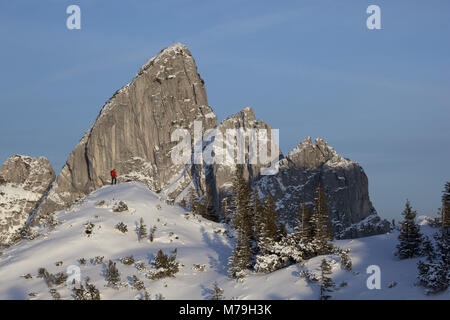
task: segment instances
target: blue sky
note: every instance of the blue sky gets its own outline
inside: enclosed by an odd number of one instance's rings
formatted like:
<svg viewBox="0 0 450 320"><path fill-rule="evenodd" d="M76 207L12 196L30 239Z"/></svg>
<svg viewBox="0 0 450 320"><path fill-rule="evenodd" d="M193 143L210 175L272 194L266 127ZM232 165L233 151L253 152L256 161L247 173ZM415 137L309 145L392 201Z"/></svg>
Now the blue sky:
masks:
<svg viewBox="0 0 450 320"><path fill-rule="evenodd" d="M307 136L322 137L342 155L360 163L368 176L371 199L381 216L398 219L407 197L420 214L435 215L444 183L449 180L450 140L450 47L450 2L442 0L352 1L260 1L169 0L147 1L70 1L56 0L26 1L16 0L0 3L0 162L17 153L48 157L56 171L60 170L70 152L95 119L102 105L115 91L130 81L143 63L161 49L175 42L181 42L187 45L195 57L199 71L206 84L209 102L220 120L248 106L253 106L257 117L280 129L281 150L286 153ZM371 4L380 5L382 30L367 30L366 25L366 7ZM81 7L81 30L67 30L66 25L66 8L73 3Z"/></svg>

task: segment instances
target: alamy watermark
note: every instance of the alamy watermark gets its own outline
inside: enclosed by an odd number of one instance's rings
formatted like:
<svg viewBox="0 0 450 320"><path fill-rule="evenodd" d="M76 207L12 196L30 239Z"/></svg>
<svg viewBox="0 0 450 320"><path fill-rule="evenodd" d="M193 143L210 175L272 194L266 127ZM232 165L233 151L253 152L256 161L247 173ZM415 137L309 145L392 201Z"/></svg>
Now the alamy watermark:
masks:
<svg viewBox="0 0 450 320"><path fill-rule="evenodd" d="M369 30L380 30L381 28L381 10L379 6L377 5L371 5L367 7L366 13L371 15L367 18L366 23L366 25Z"/></svg>
<svg viewBox="0 0 450 320"><path fill-rule="evenodd" d="M381 289L381 268L377 265L371 265L367 267L366 272L367 274L371 274L367 279L366 284L368 289L370 290L377 289Z"/></svg>
<svg viewBox="0 0 450 320"><path fill-rule="evenodd" d="M81 268L75 265L71 265L67 267L66 273L68 276L67 280L66 281L67 285L70 285L76 283L80 283L81 281Z"/></svg>
<svg viewBox="0 0 450 320"><path fill-rule="evenodd" d="M179 143L171 150L171 158L174 164L205 164L209 165L218 164L224 165L245 164L259 165L263 166L261 169L261 175L274 175L278 173L279 165L279 129L258 129L254 128L250 129L226 129L224 133L217 129L208 129L203 133L202 121L194 121L194 130L193 149L192 146L192 138L189 130L185 129L179 128L172 132L170 141Z"/></svg>
<svg viewBox="0 0 450 320"><path fill-rule="evenodd" d="M71 5L67 7L66 12L66 13L70 15L67 19L66 21L66 25L69 30L74 30L74 29L78 30L81 29L81 10L79 6L77 5Z"/></svg>

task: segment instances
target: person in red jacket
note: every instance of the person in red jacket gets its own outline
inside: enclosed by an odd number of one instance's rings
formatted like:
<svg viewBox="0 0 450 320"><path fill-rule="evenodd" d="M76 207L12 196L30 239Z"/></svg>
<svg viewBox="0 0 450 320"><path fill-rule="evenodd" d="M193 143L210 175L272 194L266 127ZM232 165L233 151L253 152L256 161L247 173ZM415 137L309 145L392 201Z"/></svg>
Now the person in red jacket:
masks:
<svg viewBox="0 0 450 320"><path fill-rule="evenodd" d="M116 180L117 174L115 170L114 168L110 173L111 177L111 185L116 184L117 182L117 178Z"/></svg>

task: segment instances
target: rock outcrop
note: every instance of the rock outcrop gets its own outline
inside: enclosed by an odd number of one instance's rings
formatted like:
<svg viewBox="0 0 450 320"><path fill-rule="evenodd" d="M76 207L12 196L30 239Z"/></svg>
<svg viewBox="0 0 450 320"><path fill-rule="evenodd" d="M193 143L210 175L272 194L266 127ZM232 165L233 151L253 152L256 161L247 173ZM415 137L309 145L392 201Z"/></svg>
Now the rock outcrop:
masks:
<svg viewBox="0 0 450 320"><path fill-rule="evenodd" d="M24 226L29 216L35 208L45 192L55 179L55 173L49 161L45 157L36 158L20 155L14 155L7 160L2 166L0 173L0 246L6 246L14 242L17 237L21 236L17 234Z"/></svg>
<svg viewBox="0 0 450 320"><path fill-rule="evenodd" d="M33 219L34 224L50 213L65 207L94 190L110 182L109 171L115 168L119 175L118 182L132 180L140 181L147 184L152 191L160 191L168 187L171 193L178 193L191 182L189 176L193 173L185 171L186 165L175 165L171 159L171 150L178 142L171 142L171 133L178 128L187 128L193 137L193 121L202 121L203 131L217 126L216 116L208 105L204 82L198 73L194 59L188 49L183 44L176 44L163 50L144 65L132 81L114 94L112 98L104 105L94 124L81 140L72 152L53 186ZM176 187L170 188L174 181L178 182Z"/></svg>
<svg viewBox="0 0 450 320"><path fill-rule="evenodd" d="M213 141L222 151L222 159L218 159L214 165L207 167L208 184L210 185L218 207L224 198L231 194L232 190L232 184L237 164L242 164L244 178L251 183L261 175L261 170L269 167L273 162L277 162L282 156L276 141L272 141L272 127L263 121L256 119L253 109L248 107L220 122L216 130L222 135L222 140L218 145L217 141ZM235 139L234 134L239 135L244 138L245 142L242 146L243 152L240 153L237 136ZM259 153L259 146L264 143L266 147L265 155L267 159L263 159ZM260 133L265 133L266 141L257 138ZM239 160L240 154L243 154L242 161ZM254 159L250 159L252 154L254 154ZM226 150L234 150L229 152Z"/></svg>
<svg viewBox="0 0 450 320"><path fill-rule="evenodd" d="M342 157L322 139L316 139L314 145L311 138L307 137L304 141L294 148L285 158L280 161L279 171L277 175L261 177L255 184L263 197L270 194L275 198L278 212L282 220L292 226L296 214L300 209L302 203L311 206L319 183L324 190L328 198L329 211L331 215L334 233L337 238L353 238L389 232L389 222L380 219L369 198L368 181L363 169L356 163Z"/></svg>

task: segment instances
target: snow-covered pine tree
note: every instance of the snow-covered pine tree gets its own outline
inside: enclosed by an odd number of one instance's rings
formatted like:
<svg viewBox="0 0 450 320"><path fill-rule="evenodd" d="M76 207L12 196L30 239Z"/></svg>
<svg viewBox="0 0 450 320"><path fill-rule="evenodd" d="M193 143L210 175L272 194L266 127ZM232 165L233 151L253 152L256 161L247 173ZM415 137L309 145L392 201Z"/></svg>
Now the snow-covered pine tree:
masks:
<svg viewBox="0 0 450 320"><path fill-rule="evenodd" d="M426 258L429 264L430 263L434 261L436 257L436 253L432 242L430 240L428 236L424 236L423 239L421 246L421 255L426 257Z"/></svg>
<svg viewBox="0 0 450 320"><path fill-rule="evenodd" d="M145 286L143 281L139 280L139 278L135 275L133 275L132 278L133 284L133 288L138 291L145 290Z"/></svg>
<svg viewBox="0 0 450 320"><path fill-rule="evenodd" d="M86 292L82 284L80 283L78 288L75 286L72 288L73 296L75 300L87 300L86 297Z"/></svg>
<svg viewBox="0 0 450 320"><path fill-rule="evenodd" d="M416 223L415 219L416 219L417 212L413 210L409 201L407 200L404 210L402 214L404 219L401 223L400 228L400 233L398 237L399 243L397 246L397 254L400 259L404 259L416 257L420 255L422 236L420 232L420 227Z"/></svg>
<svg viewBox="0 0 450 320"><path fill-rule="evenodd" d="M90 300L100 300L100 293L99 289L96 288L95 285L86 281L86 289L85 296L87 296L87 299Z"/></svg>
<svg viewBox="0 0 450 320"><path fill-rule="evenodd" d="M211 300L223 300L225 299L224 294L223 296L224 290L221 288L220 288L217 282L214 282L211 296Z"/></svg>
<svg viewBox="0 0 450 320"><path fill-rule="evenodd" d="M328 275L332 274L332 272L331 265L325 260L327 259L322 259L322 262L320 268L321 273L320 282L320 300L327 300L331 298L331 296L327 293L332 292L332 288L334 285L332 280Z"/></svg>
<svg viewBox="0 0 450 320"><path fill-rule="evenodd" d="M301 222L301 239L305 242L313 241L312 240L314 236L314 229L311 225L310 219L312 214L304 202L303 202L301 206L301 210L298 214Z"/></svg>
<svg viewBox="0 0 450 320"><path fill-rule="evenodd" d="M232 196L228 196L224 198L223 198L221 202L221 211L223 215L224 219L224 220L226 223L230 223L232 218L233 212Z"/></svg>
<svg viewBox="0 0 450 320"><path fill-rule="evenodd" d="M259 192L257 188L255 187L252 191L251 200L253 223L253 227L251 239L258 242L261 237L261 235L263 231L263 205L259 197Z"/></svg>
<svg viewBox="0 0 450 320"><path fill-rule="evenodd" d="M246 270L251 264L252 255L251 246L252 221L251 217L252 209L250 198L251 191L249 186L243 177L242 172L242 165L237 165L233 184L234 202L235 212L232 218L232 226L235 231L236 237L237 238L235 247L229 260L230 267L229 272L233 278L239 278L243 276Z"/></svg>
<svg viewBox="0 0 450 320"><path fill-rule="evenodd" d="M245 234L241 232L237 232L237 239L235 247L229 260L230 267L228 271L231 277L237 279L243 278L245 276L245 272L251 265L251 260L253 255L249 241Z"/></svg>
<svg viewBox="0 0 450 320"><path fill-rule="evenodd" d="M419 284L425 287L427 294L433 294L444 291L449 287L450 283L450 242L449 237L443 229L435 235L436 244L437 250L428 250L426 262L420 261L418 263L418 276Z"/></svg>
<svg viewBox="0 0 450 320"><path fill-rule="evenodd" d="M314 206L312 215L310 221L311 226L313 229L313 241L317 246L317 254L326 254L332 250L332 244L328 242L333 240L333 236L330 223L330 218L328 212L327 198L323 190L319 183L319 185L316 191L316 196L313 201Z"/></svg>
<svg viewBox="0 0 450 320"><path fill-rule="evenodd" d="M142 241L141 240L146 238L147 236L147 228L142 217L141 217L139 222L138 233L138 241Z"/></svg>
<svg viewBox="0 0 450 320"><path fill-rule="evenodd" d="M274 198L269 194L264 200L264 207L262 213L263 222L262 225L263 229L261 234L265 241L272 242L276 241L278 237L278 228L276 223L277 215L277 211L276 213Z"/></svg>
<svg viewBox="0 0 450 320"><path fill-rule="evenodd" d="M194 186L194 188L191 188L190 192L189 193L189 208L191 213L195 214L199 214L198 206L199 202L198 196L196 191Z"/></svg>
<svg viewBox="0 0 450 320"><path fill-rule="evenodd" d="M149 278L154 280L169 277L174 277L179 270L179 264L176 260L177 254L177 249L175 248L170 257L166 254L160 249L157 253L155 258L152 263L156 269L154 272L149 275Z"/></svg>
<svg viewBox="0 0 450 320"><path fill-rule="evenodd" d="M120 281L120 275L118 270L116 266L116 263L110 260L109 259L108 265L106 271L106 279L108 283L108 285L117 286L117 285Z"/></svg>

